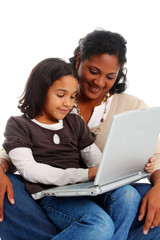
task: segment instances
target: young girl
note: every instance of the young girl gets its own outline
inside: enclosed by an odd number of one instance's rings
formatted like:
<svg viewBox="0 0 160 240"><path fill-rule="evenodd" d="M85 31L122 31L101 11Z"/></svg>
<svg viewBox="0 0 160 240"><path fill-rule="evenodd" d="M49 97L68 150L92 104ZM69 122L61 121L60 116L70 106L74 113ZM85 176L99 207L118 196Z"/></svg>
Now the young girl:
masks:
<svg viewBox="0 0 160 240"><path fill-rule="evenodd" d="M93 164L89 163L91 159L85 159L85 154L89 156L86 148L94 142L95 136L80 117L74 114L68 114L73 106L76 93L77 93L78 81L73 75L71 65L59 59L50 58L39 63L32 71L27 83L23 96L19 102L19 108L25 114L17 117L11 117L8 121L5 132L6 142L5 140L4 146L16 168L26 181L26 187L29 193L33 194L39 192L44 189L49 188L53 185L64 185L72 183L88 181L94 178L98 167L87 169L87 164L97 165L95 158L98 162L101 154L96 145L92 145L88 150L95 154L94 148L98 156L94 158ZM85 150L82 151L83 161L80 152L83 148ZM87 163L84 161L89 160Z"/></svg>
<svg viewBox="0 0 160 240"><path fill-rule="evenodd" d="M19 108L24 114L17 117L11 117L8 121L5 132L6 139L3 145L17 169L24 178L27 190L35 199L40 198L40 192L44 189L59 185L64 185L72 183L89 181L95 177L101 154L99 150L94 143L95 135L89 131L89 129L82 119L77 114L68 114L72 109L77 91L78 81L73 75L71 65L59 59L51 58L41 62L33 69L29 78L23 95L19 103ZM119 224L119 218L113 219L109 216L107 207L111 192L96 198L89 197L61 198L57 198L53 196L48 196L39 200L42 206L45 210L50 218L62 232L53 239L80 239L86 240L95 239L107 240L112 239L117 239ZM125 235L122 231L120 239L125 239L136 214L140 199L138 192L131 186L128 185L113 191L114 197L118 196L119 200L123 202L124 195L128 193L128 204L124 205L119 216L128 216L121 221L121 228L125 229ZM105 205L104 210L100 205Z"/></svg>

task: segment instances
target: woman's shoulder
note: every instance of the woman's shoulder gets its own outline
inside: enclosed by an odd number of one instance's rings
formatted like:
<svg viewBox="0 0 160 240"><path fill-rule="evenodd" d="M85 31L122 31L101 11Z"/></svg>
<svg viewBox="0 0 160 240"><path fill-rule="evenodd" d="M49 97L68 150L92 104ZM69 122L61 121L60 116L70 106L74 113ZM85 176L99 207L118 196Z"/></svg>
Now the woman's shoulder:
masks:
<svg viewBox="0 0 160 240"><path fill-rule="evenodd" d="M116 93L115 95L114 93L114 98L120 99L124 100L122 99L126 100L126 99L130 101L141 101L141 99L133 95L125 93Z"/></svg>
<svg viewBox="0 0 160 240"><path fill-rule="evenodd" d="M125 93L121 93L119 94L114 94L113 103L115 105L118 107L119 107L125 110L126 107L127 109L128 110L132 110L140 108L146 108L148 107L146 103L141 99L133 95L132 95Z"/></svg>

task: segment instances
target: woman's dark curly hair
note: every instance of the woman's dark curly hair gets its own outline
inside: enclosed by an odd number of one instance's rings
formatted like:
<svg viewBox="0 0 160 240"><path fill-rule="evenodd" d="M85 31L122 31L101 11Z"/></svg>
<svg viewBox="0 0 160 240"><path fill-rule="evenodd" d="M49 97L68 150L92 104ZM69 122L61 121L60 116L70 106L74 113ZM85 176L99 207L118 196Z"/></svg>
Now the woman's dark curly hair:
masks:
<svg viewBox="0 0 160 240"><path fill-rule="evenodd" d="M120 67L119 73L117 77L116 81L111 90L114 93L119 93L124 92L127 86L126 83L127 79L126 77L127 71L125 67L124 69L124 65L126 62L126 50L127 52L126 46L127 42L126 41L120 34L111 32L103 30L99 29L101 30L95 30L92 32L88 34L83 38L79 40L79 46L75 49L74 54L74 56L69 59L72 65L75 74L77 74L76 63L76 61L78 53L80 53L82 62L87 59L94 55L106 54L115 55L117 56L119 61Z"/></svg>
<svg viewBox="0 0 160 240"><path fill-rule="evenodd" d="M39 114L41 114L41 112L44 106L49 87L53 84L52 83L64 76L68 75L72 75L73 77L73 70L71 64L65 62L64 60L56 58L47 58L36 65L31 72L26 84L24 91L19 102L18 108L22 111L20 112L27 114L29 118L33 119L34 118Z"/></svg>

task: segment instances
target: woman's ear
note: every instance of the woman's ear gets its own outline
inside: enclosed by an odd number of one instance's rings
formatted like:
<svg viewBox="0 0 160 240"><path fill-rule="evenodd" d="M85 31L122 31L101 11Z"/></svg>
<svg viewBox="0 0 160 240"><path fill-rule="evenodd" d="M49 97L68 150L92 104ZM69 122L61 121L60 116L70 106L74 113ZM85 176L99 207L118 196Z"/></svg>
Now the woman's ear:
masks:
<svg viewBox="0 0 160 240"><path fill-rule="evenodd" d="M76 69L78 70L80 64L81 58L80 51L77 56L76 63Z"/></svg>

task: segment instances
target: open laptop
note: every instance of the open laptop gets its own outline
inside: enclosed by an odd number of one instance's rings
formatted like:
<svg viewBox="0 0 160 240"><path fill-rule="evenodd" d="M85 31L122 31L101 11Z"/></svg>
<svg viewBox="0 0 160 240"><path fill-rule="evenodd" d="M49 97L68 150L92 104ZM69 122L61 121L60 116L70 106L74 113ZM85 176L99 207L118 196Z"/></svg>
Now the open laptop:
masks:
<svg viewBox="0 0 160 240"><path fill-rule="evenodd" d="M51 188L40 193L42 195L37 198L49 195L62 196L77 196L96 195L101 194L141 179L149 175L144 171L144 167L147 162L153 155L155 147L160 131L160 107L152 107L154 108L139 109L126 112L118 114L113 117L102 155L101 161L94 182L88 182ZM34 194L34 199L36 196L36 194Z"/></svg>

